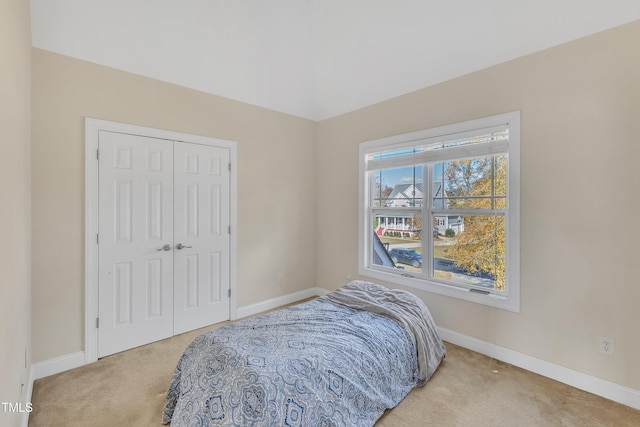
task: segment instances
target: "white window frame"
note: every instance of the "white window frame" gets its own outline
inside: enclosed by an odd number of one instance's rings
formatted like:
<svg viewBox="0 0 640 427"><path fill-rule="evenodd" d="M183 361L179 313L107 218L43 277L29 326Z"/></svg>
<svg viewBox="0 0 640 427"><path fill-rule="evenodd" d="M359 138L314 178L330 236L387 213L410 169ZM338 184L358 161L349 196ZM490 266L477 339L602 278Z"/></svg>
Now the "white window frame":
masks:
<svg viewBox="0 0 640 427"><path fill-rule="evenodd" d="M520 111L498 115L365 142L360 144L359 157L359 244L358 271L360 275L399 285L422 290L515 312L520 312ZM455 286L430 279L423 276L417 277L406 274L402 271L372 265L372 220L369 189L370 184L367 159L370 154L388 150L398 149L417 144L417 141L445 139L447 135L477 132L483 129L505 125L509 127L507 178L507 207L505 217L505 258L507 291L503 293L478 293L467 288ZM431 196L429 191L425 191L425 205L431 205L426 202Z"/></svg>

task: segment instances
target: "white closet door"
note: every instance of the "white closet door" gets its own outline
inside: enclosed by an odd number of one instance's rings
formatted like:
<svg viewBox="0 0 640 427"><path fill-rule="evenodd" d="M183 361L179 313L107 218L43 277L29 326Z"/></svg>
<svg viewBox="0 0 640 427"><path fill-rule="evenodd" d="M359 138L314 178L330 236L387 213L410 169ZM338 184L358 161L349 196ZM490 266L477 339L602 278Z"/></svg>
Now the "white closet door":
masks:
<svg viewBox="0 0 640 427"><path fill-rule="evenodd" d="M99 135L99 253L98 258L99 280L99 325L98 356L100 357L172 336L173 330L173 143L165 140L101 131Z"/></svg>
<svg viewBox="0 0 640 427"><path fill-rule="evenodd" d="M174 333L178 334L229 319L230 251L229 226L230 222L229 201L229 149L202 145L176 142L174 148L174 181L175 185L174 238Z"/></svg>

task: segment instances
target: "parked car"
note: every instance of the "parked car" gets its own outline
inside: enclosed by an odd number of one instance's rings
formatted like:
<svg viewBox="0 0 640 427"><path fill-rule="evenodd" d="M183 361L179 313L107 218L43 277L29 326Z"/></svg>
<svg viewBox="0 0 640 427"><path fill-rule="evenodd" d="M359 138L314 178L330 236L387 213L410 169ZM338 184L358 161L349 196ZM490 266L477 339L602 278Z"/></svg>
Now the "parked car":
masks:
<svg viewBox="0 0 640 427"><path fill-rule="evenodd" d="M422 265L422 258L420 253L413 249L399 248L393 248L388 252L395 264L396 263L401 263L410 265L416 268L420 268Z"/></svg>

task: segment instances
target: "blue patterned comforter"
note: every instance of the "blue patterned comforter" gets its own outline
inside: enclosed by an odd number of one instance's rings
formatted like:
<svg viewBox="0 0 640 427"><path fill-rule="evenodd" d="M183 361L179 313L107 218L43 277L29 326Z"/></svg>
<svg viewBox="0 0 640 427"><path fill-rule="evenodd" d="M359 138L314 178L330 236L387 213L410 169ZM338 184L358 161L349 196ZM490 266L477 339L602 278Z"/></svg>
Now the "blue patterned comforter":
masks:
<svg viewBox="0 0 640 427"><path fill-rule="evenodd" d="M372 426L385 410L395 406L421 381L416 337L402 323L387 316L352 308L325 298L315 300L224 326L197 337L186 349L175 370L165 403L162 422L174 426L209 426L226 425L249 426ZM444 346L438 353L436 368L444 354Z"/></svg>

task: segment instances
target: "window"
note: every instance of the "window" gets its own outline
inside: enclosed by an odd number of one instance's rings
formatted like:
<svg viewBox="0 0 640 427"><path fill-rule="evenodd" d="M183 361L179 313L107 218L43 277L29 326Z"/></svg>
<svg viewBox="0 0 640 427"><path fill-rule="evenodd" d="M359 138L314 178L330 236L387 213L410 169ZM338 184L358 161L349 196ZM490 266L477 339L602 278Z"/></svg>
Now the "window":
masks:
<svg viewBox="0 0 640 427"><path fill-rule="evenodd" d="M360 199L359 274L398 284L519 312L519 163L520 113L515 112L362 143L360 147Z"/></svg>

